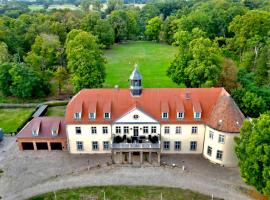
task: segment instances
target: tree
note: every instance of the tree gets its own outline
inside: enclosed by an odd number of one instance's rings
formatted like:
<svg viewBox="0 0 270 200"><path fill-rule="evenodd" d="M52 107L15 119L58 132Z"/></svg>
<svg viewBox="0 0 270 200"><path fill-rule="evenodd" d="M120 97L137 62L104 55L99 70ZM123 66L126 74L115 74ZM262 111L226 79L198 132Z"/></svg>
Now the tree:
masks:
<svg viewBox="0 0 270 200"><path fill-rule="evenodd" d="M98 37L99 42L106 48L110 48L110 46L114 44L114 31L111 25L107 20L103 19L102 19L97 22L97 23L94 27L93 34Z"/></svg>
<svg viewBox="0 0 270 200"><path fill-rule="evenodd" d="M38 36L37 35L35 42L32 46L31 50L24 59L27 64L34 69L38 71L44 71L49 69L51 70L55 69L57 65L59 65L63 64L63 61L61 60L63 52L63 47L62 47L60 42L58 36L54 35L42 34Z"/></svg>
<svg viewBox="0 0 270 200"><path fill-rule="evenodd" d="M270 113L266 114L262 114L258 119L254 119L251 121L246 120L242 126L240 133L240 137L235 138L236 144L235 151L237 156L239 160L239 164L241 175L246 183L254 186L259 191L265 194L269 197L270 195L270 138L269 134L270 130Z"/></svg>
<svg viewBox="0 0 270 200"><path fill-rule="evenodd" d="M106 13L109 14L113 11L115 10L119 10L123 8L124 6L124 1L122 0L108 0L107 2L107 6Z"/></svg>
<svg viewBox="0 0 270 200"><path fill-rule="evenodd" d="M58 95L62 94L61 93L62 85L66 83L68 79L68 73L65 68L66 67L59 66L55 72L54 75L54 77L58 83Z"/></svg>
<svg viewBox="0 0 270 200"><path fill-rule="evenodd" d="M4 42L0 42L0 64L6 62L8 62L10 60L10 56L8 51L8 47Z"/></svg>
<svg viewBox="0 0 270 200"><path fill-rule="evenodd" d="M12 78L10 74L9 75L9 71L12 67L12 64L10 63L2 63L4 64L0 64L0 90L2 93L2 94L6 96L10 96L11 95L10 86L12 82Z"/></svg>
<svg viewBox="0 0 270 200"><path fill-rule="evenodd" d="M155 17L151 19L147 22L145 34L148 38L148 39L158 41L161 39L159 38L161 30L162 20L159 16Z"/></svg>
<svg viewBox="0 0 270 200"><path fill-rule="evenodd" d="M94 26L97 24L100 19L100 14L97 12L93 12L93 11L89 13L82 19L81 24L81 29L86 31L90 32L94 30Z"/></svg>
<svg viewBox="0 0 270 200"><path fill-rule="evenodd" d="M206 34L199 29L193 29L192 33L185 31L180 31L175 34L175 38L176 40L175 44L179 46L179 52L174 59L168 68L167 73L175 83L184 85L183 84L187 87L211 87L216 85L219 79L221 71L221 66L222 56L217 44L213 42L208 38L204 38L203 35Z"/></svg>
<svg viewBox="0 0 270 200"><path fill-rule="evenodd" d="M102 51L101 52L100 47L96 42L96 38L90 33L82 31L75 30L68 33L74 36L75 35L74 39L69 39L72 38L68 36L69 40L67 44L66 50L68 61L68 67L72 74L72 81L75 91L78 91L84 88L94 88L101 87L105 79L105 60ZM76 36L74 32L78 34Z"/></svg>
<svg viewBox="0 0 270 200"><path fill-rule="evenodd" d="M9 71L9 75L10 74L12 78L12 82L10 86L10 92L15 96L23 98L43 97L47 95L50 91L49 84L43 77L25 65L26 64L20 63L21 64L14 63Z"/></svg>
<svg viewBox="0 0 270 200"><path fill-rule="evenodd" d="M115 42L119 42L128 38L128 17L125 11L121 10L113 10L109 16L109 20L114 30L115 40Z"/></svg>
<svg viewBox="0 0 270 200"><path fill-rule="evenodd" d="M229 92L230 92L238 87L239 87L239 83L237 81L237 67L233 61L233 60L226 58L225 58L222 65L222 69L218 83L218 86L223 87Z"/></svg>

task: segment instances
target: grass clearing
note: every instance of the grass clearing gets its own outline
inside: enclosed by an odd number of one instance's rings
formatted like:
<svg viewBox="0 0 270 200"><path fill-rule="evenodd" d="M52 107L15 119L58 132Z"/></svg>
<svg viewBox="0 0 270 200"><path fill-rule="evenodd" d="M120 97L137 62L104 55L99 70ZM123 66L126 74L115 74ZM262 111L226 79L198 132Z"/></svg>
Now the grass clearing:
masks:
<svg viewBox="0 0 270 200"><path fill-rule="evenodd" d="M1 127L4 131L4 133L9 133L16 132L18 128L22 126L25 122L32 114L35 109L33 108L7 108L2 109L1 107L0 112L0 129Z"/></svg>
<svg viewBox="0 0 270 200"><path fill-rule="evenodd" d="M33 5L29 5L28 8L32 11L38 11L44 9L44 6L43 5L31 4Z"/></svg>
<svg viewBox="0 0 270 200"><path fill-rule="evenodd" d="M191 191L192 190L187 190L179 188L153 187L155 186L95 186L93 187L86 187L73 189L61 190L55 192L55 195L53 192L48 193L36 196L31 198L31 200L51 200L55 199L55 196L59 200L64 200L87 199L92 199L99 200L104 199L104 191L105 193L105 199L116 200L157 200L161 199L161 194L164 199L169 200L185 200L189 199L204 200L208 200L212 198L206 195Z"/></svg>
<svg viewBox="0 0 270 200"><path fill-rule="evenodd" d="M169 45L152 42L141 41L137 42L130 42L126 44L114 45L112 49L105 51L105 55L107 59L106 70L107 76L104 85L107 88L111 88L118 84L120 88L125 88L129 87L129 83L128 79L133 69L135 64L139 64L139 69L143 77L143 87L148 88L163 88L178 87L166 74L167 69L174 56L177 52L177 48L173 47Z"/></svg>
<svg viewBox="0 0 270 200"><path fill-rule="evenodd" d="M48 107L48 112L47 110L46 116L55 117L64 117L65 115L66 106L56 106L54 107Z"/></svg>
<svg viewBox="0 0 270 200"><path fill-rule="evenodd" d="M57 4L52 4L54 5L50 5L48 8L48 10L57 9L64 9L62 10L66 9L75 10L79 10L80 8L75 6L74 4L61 4L63 5Z"/></svg>

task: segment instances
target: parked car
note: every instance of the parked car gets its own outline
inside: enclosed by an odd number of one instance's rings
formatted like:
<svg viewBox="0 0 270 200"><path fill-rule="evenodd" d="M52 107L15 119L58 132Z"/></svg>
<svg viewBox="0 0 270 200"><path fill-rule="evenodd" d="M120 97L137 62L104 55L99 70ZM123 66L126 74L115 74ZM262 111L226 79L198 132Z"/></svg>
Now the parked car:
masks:
<svg viewBox="0 0 270 200"><path fill-rule="evenodd" d="M0 141L4 140L3 139L4 133L2 129L0 127Z"/></svg>

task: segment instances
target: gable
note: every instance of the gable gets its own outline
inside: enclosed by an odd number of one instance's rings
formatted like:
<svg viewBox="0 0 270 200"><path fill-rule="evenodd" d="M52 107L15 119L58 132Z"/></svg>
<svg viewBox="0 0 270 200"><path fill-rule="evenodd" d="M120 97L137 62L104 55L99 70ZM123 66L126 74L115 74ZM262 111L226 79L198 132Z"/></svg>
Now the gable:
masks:
<svg viewBox="0 0 270 200"><path fill-rule="evenodd" d="M114 121L114 123L159 123L159 122L148 114L137 108L133 108L133 109L123 115L119 118ZM137 117L139 118L136 118Z"/></svg>

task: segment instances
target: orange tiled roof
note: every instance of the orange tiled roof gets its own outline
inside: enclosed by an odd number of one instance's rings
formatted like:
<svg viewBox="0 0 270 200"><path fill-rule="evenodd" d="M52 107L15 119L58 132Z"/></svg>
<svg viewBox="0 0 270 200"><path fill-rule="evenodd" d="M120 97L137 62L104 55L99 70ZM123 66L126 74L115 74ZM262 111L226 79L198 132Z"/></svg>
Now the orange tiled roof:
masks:
<svg viewBox="0 0 270 200"><path fill-rule="evenodd" d="M230 98L226 98L221 100L221 96L230 95L222 88L191 88L187 89L179 88L148 88L142 90L142 95L134 97L130 94L130 89L84 89L74 96L67 106L65 119L67 124L110 124L127 112L135 107L137 107L152 116L162 124L210 124L212 127L225 132L239 132L239 130L243 120L239 120L239 115L242 119L243 115L235 103L231 103L232 99ZM86 103L90 101L96 102L96 120L89 121L88 114L89 106L92 108L93 104ZM74 112L82 106L82 116L81 120L74 120ZM193 110L194 106L196 110L202 111L200 120L194 120ZM176 115L178 110L183 110L185 113L183 120L177 120ZM169 119L166 120L162 120L162 110L166 110L169 109ZM223 118L224 122L222 127L217 127L214 122L218 121L222 115L227 116ZM105 110L110 110L111 114L111 119L104 119L104 114ZM221 109L224 102L231 109ZM236 129L234 120L238 121L239 125ZM227 124L225 127L225 120Z"/></svg>

